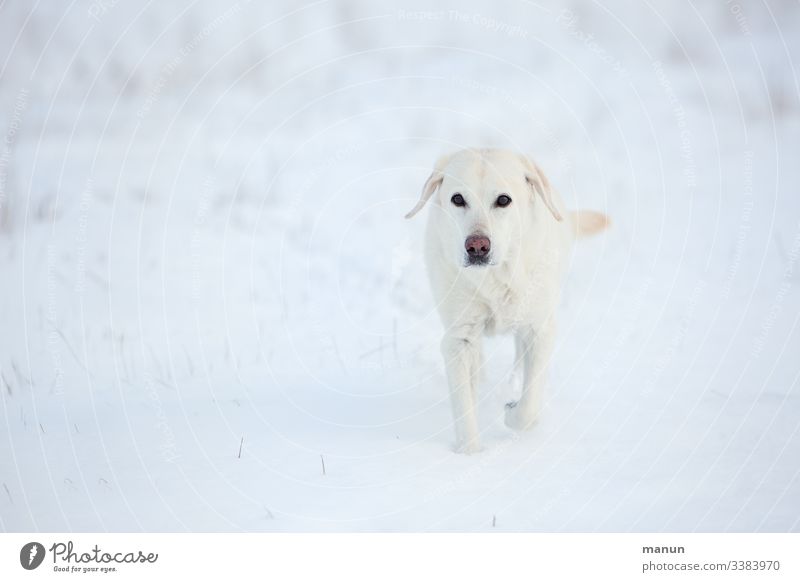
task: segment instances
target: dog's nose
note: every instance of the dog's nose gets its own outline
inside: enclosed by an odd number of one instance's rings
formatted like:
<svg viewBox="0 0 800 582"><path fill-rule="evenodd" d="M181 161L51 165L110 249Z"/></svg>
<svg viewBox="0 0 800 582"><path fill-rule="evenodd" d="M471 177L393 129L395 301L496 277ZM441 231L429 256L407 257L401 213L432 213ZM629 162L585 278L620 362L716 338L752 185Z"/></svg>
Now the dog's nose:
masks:
<svg viewBox="0 0 800 582"><path fill-rule="evenodd" d="M482 235L470 235L465 242L465 247L466 251L470 257L485 257L489 252L491 248L490 238Z"/></svg>

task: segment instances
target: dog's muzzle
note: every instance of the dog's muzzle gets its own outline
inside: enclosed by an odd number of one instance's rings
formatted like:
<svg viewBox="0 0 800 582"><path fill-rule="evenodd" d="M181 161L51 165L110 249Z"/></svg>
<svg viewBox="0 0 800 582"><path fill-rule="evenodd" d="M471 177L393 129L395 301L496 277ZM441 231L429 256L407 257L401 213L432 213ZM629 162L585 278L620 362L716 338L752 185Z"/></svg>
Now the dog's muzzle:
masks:
<svg viewBox="0 0 800 582"><path fill-rule="evenodd" d="M465 245L466 252L465 261L465 266L481 265L485 265L489 263L491 247L490 239L486 236L481 234L474 234L466 238Z"/></svg>

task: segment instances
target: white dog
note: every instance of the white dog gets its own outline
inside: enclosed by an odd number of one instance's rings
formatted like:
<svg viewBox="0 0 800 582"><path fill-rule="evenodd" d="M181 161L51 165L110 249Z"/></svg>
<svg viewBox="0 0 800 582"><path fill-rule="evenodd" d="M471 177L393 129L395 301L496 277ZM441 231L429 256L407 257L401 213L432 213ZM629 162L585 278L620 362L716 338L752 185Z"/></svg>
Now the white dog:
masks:
<svg viewBox="0 0 800 582"><path fill-rule="evenodd" d="M540 410L543 388L555 338L555 313L559 299L561 272L574 238L603 230L608 224L607 216L594 212L564 212L561 201L538 166L525 156L508 151L491 149L467 149L440 158L425 184L419 202L405 217L410 219L434 196L426 233L426 264L437 306L446 329L441 345L447 373L459 452L471 453L480 450L479 433L475 409L477 384L482 363L480 345L481 335L507 332L515 334L516 364L522 368L522 392L519 400L506 405L505 420L507 426L520 430L532 427Z"/></svg>

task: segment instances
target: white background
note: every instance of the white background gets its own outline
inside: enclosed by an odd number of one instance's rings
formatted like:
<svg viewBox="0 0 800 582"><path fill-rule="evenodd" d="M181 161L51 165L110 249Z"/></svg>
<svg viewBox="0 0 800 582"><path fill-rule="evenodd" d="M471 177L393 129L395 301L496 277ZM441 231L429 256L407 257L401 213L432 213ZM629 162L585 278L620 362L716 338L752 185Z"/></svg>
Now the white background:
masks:
<svg viewBox="0 0 800 582"><path fill-rule="evenodd" d="M6 531L421 531L796 531L800 526L800 392L798 388L800 248L798 54L800 11L796 2L532 3L519 0L401 4L385 2L112 2L33 3L19 0L0 5L0 518ZM559 339L543 419L533 432L516 436L502 425L503 404L514 397L507 375L512 356L509 342L492 340L480 399L484 452L472 457L453 455L449 405L437 343L441 331L420 258L423 217L403 222L438 154L467 145L508 147L532 153L571 206L603 210L615 222L609 233L578 245L563 292Z"/></svg>

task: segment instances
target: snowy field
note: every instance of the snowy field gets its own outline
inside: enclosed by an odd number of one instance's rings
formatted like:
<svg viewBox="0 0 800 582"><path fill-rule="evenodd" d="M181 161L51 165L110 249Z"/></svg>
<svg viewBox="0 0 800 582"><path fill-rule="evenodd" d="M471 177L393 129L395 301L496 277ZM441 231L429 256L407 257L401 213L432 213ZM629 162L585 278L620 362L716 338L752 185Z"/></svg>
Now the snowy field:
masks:
<svg viewBox="0 0 800 582"><path fill-rule="evenodd" d="M7 531L800 531L800 83L800 5L796 2L479 2L398 3L361 1L140 3L123 0L37 3L13 0L0 3L0 529ZM404 221L438 153L471 145L507 147L532 153L572 208L601 209L614 219L610 232L578 244L565 284L559 338L542 420L532 432L515 434L502 425L503 403L511 399L512 341L492 339L479 399L484 452L473 456L455 455L446 384L437 345L441 331L420 257L424 216Z"/></svg>

